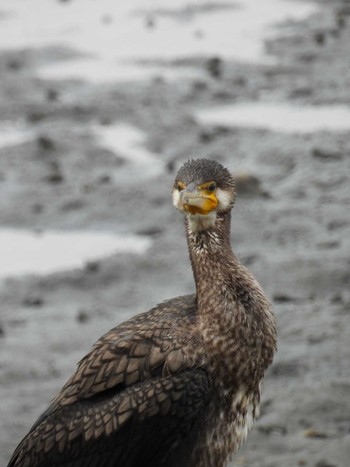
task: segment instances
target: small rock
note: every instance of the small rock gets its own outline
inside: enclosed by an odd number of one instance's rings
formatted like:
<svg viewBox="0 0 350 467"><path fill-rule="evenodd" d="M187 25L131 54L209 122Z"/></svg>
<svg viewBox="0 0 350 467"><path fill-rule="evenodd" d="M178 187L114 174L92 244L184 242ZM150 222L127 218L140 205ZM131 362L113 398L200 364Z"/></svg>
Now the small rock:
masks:
<svg viewBox="0 0 350 467"><path fill-rule="evenodd" d="M312 151L312 156L315 158L326 161L329 160L339 160L343 158L343 154L340 153L335 151L324 149L318 148L314 148Z"/></svg>
<svg viewBox="0 0 350 467"><path fill-rule="evenodd" d="M324 432L318 430L314 428L310 428L303 433L304 437L311 438L322 439L326 439L330 437Z"/></svg>
<svg viewBox="0 0 350 467"><path fill-rule="evenodd" d="M208 87L208 83L202 80L196 80L195 82L194 80L192 87L193 91L198 92L207 91Z"/></svg>
<svg viewBox="0 0 350 467"><path fill-rule="evenodd" d="M57 101L59 97L59 92L57 90L53 89L48 89L46 93L46 97L48 101L53 102Z"/></svg>
<svg viewBox="0 0 350 467"><path fill-rule="evenodd" d="M44 302L43 298L42 298L38 296L30 296L32 297L28 297L23 300L23 305L27 306L28 307L39 307L43 306Z"/></svg>
<svg viewBox="0 0 350 467"><path fill-rule="evenodd" d="M242 262L245 266L249 266L256 262L257 258L258 260L258 255L256 254L252 254L248 255L245 255L241 256L241 260Z"/></svg>
<svg viewBox="0 0 350 467"><path fill-rule="evenodd" d="M264 424L266 425L261 425L257 427L258 431L267 435L269 435L273 433L278 433L282 435L286 435L287 433L287 427L277 424Z"/></svg>
<svg viewBox="0 0 350 467"><path fill-rule="evenodd" d="M327 339L327 336L324 334L323 334L319 336L308 336L307 341L310 345L315 345L319 344L323 342Z"/></svg>
<svg viewBox="0 0 350 467"><path fill-rule="evenodd" d="M299 299L295 297L291 297L290 295L282 293L277 293L273 295L273 301L277 303L284 303L297 302Z"/></svg>
<svg viewBox="0 0 350 467"><path fill-rule="evenodd" d="M95 273L99 271L100 269L100 263L97 261L88 261L85 265L85 270L90 273Z"/></svg>
<svg viewBox="0 0 350 467"><path fill-rule="evenodd" d="M221 89L213 93L213 98L217 100L228 101L228 100L232 100L232 94L230 91Z"/></svg>
<svg viewBox="0 0 350 467"><path fill-rule="evenodd" d="M21 60L13 58L7 62L7 67L12 71L16 71L22 68L23 67L23 63Z"/></svg>
<svg viewBox="0 0 350 467"><path fill-rule="evenodd" d="M314 94L314 90L312 87L308 87L307 86L303 87L299 87L294 89L289 93L289 97L292 98L309 97L313 95Z"/></svg>
<svg viewBox="0 0 350 467"><path fill-rule="evenodd" d="M104 126L108 126L112 125L113 122L110 116L106 115L102 116L101 117L99 120L101 125Z"/></svg>
<svg viewBox="0 0 350 467"><path fill-rule="evenodd" d="M246 78L241 76L242 77L235 78L232 83L233 83L234 86L245 87L247 84L247 80Z"/></svg>
<svg viewBox="0 0 350 467"><path fill-rule="evenodd" d="M142 229L138 231L137 232L138 235L150 236L153 237L157 236L163 232L163 229L158 227L150 227L148 228Z"/></svg>
<svg viewBox="0 0 350 467"><path fill-rule="evenodd" d="M218 79L222 77L223 69L223 63L220 57L213 57L209 59L208 59L206 63L206 68L210 76L214 77L214 78Z"/></svg>
<svg viewBox="0 0 350 467"><path fill-rule="evenodd" d="M285 362L276 362L271 368L271 376L278 378L279 377L293 376L295 377L303 374L307 371L307 367L297 361L289 361Z"/></svg>
<svg viewBox="0 0 350 467"><path fill-rule="evenodd" d="M333 231L333 230L337 230L342 227L347 226L349 223L349 221L343 220L336 220L329 222L327 226L328 230Z"/></svg>
<svg viewBox="0 0 350 467"><path fill-rule="evenodd" d="M204 143L208 143L212 141L214 139L211 131L204 130L200 132L199 137L200 142Z"/></svg>
<svg viewBox="0 0 350 467"><path fill-rule="evenodd" d="M300 62L305 63L310 63L314 62L317 57L318 56L314 53L310 52L304 52L306 53L301 53L298 58L299 58Z"/></svg>
<svg viewBox="0 0 350 467"><path fill-rule="evenodd" d="M42 112L38 111L32 111L34 112L30 112L27 116L27 120L32 123L40 122L46 118L46 114Z"/></svg>
<svg viewBox="0 0 350 467"><path fill-rule="evenodd" d="M314 41L319 45L324 45L326 40L326 36L324 32L323 31L319 31L314 34Z"/></svg>
<svg viewBox="0 0 350 467"><path fill-rule="evenodd" d="M89 321L91 317L90 316L88 312L84 310L80 310L77 315L76 318L77 321L81 323L85 323Z"/></svg>
<svg viewBox="0 0 350 467"><path fill-rule="evenodd" d="M247 173L237 173L234 177L236 188L239 195L254 196L264 196L269 197L268 193L264 192L261 187L260 181L255 175Z"/></svg>
<svg viewBox="0 0 350 467"><path fill-rule="evenodd" d="M46 178L46 179L49 183L56 184L61 183L64 181L64 177L61 171L59 164L57 162L53 162L49 165L51 165L51 171Z"/></svg>
<svg viewBox="0 0 350 467"><path fill-rule="evenodd" d="M315 467L337 467L336 464L331 463L326 460L322 460L318 461L315 465Z"/></svg>
<svg viewBox="0 0 350 467"><path fill-rule="evenodd" d="M37 140L38 148L44 151L52 151L56 149L54 141L49 137L45 136L39 136Z"/></svg>
<svg viewBox="0 0 350 467"><path fill-rule="evenodd" d="M53 172L47 176L46 179L49 183L54 184L58 184L63 182L64 180L64 178L62 174L58 172Z"/></svg>
<svg viewBox="0 0 350 467"><path fill-rule="evenodd" d="M331 298L331 303L336 304L343 304L344 302L343 298L341 294L342 293L338 293L334 294Z"/></svg>
<svg viewBox="0 0 350 467"><path fill-rule="evenodd" d="M74 199L65 203L61 206L61 210L64 211L72 211L79 210L83 208L85 204L83 200L79 199Z"/></svg>
<svg viewBox="0 0 350 467"><path fill-rule="evenodd" d="M166 165L166 168L167 172L172 173L174 172L175 166L175 160L169 160Z"/></svg>
<svg viewBox="0 0 350 467"><path fill-rule="evenodd" d="M216 127L208 129L202 130L199 134L199 141L206 144L216 139L226 135L230 133L231 131L232 130L227 127L223 126L216 126Z"/></svg>
<svg viewBox="0 0 350 467"><path fill-rule="evenodd" d="M112 180L110 175L106 174L103 175L102 175L98 178L97 182L100 184L109 184L111 181Z"/></svg>

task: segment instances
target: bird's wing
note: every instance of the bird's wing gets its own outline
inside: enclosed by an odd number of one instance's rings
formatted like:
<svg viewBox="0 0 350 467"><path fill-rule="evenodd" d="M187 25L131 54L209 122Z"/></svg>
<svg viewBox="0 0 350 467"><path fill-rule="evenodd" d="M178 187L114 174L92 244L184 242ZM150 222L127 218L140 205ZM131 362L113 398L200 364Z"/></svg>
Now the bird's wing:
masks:
<svg viewBox="0 0 350 467"><path fill-rule="evenodd" d="M36 422L30 432L17 449L9 466L24 466L71 465L66 463L54 463L56 455L58 460L72 454L73 445L79 459L81 449L91 452L105 442L106 453L110 448L111 440L119 446L124 443L123 439L131 435L130 430L137 431L141 440L146 440L151 426L158 424L163 434L162 446L166 446L167 440L174 445L176 439L187 433L185 428L178 429L182 424L189 427L205 401L207 378L203 370L188 369L182 347L188 340L188 332L194 318L194 298L190 297L182 297L163 303L147 313L138 316L108 332L95 344L90 353L81 360L76 371L49 407ZM110 455L119 457L114 448ZM169 429L175 432L176 436L170 437ZM74 462L71 467L81 465ZM41 462L33 459L46 459ZM32 459L28 465L26 459ZM47 458L52 460L45 464Z"/></svg>
<svg viewBox="0 0 350 467"><path fill-rule="evenodd" d="M53 411L59 406L68 405L84 399L88 399L109 390L122 390L141 381L160 375L175 374L186 367L183 348L190 338L190 329L195 316L194 300L192 296L185 296L163 302L148 312L138 315L114 328L99 339L95 344L92 349L79 363L76 371L68 381L54 400L48 410Z"/></svg>
<svg viewBox="0 0 350 467"><path fill-rule="evenodd" d="M163 465L169 465L167 459L171 458L173 453L181 442L193 429L207 400L209 383L206 373L201 369L184 370L177 375L161 376L134 385L122 391L64 406L51 413L34 428L17 449L8 467L116 467L153 467Z"/></svg>

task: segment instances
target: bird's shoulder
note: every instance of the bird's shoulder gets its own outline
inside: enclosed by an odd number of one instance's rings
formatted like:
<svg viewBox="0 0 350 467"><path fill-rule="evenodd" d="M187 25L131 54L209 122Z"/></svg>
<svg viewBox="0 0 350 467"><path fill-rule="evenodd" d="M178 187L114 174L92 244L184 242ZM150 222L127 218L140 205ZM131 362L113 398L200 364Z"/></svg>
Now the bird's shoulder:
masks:
<svg viewBox="0 0 350 467"><path fill-rule="evenodd" d="M186 364L182 349L190 338L191 330L195 320L195 312L196 308L194 295L188 295L168 300L159 304L146 313L139 314L115 327L105 334L95 343L90 352L81 359L77 366L76 371L67 382L53 402L54 406L68 405L78 401L93 397L110 389L122 390L137 383L154 377L175 374L185 368Z"/></svg>
<svg viewBox="0 0 350 467"><path fill-rule="evenodd" d="M67 465L68 459L73 459L69 465L81 467L83 461L95 466L95 449L101 449L108 462L130 466L139 465L140 459L145 459L143 465L153 465L150 459L162 458L168 456L197 422L200 413L208 398L209 382L206 372L201 368L187 366L183 349L190 337L190 331L196 319L196 296L190 295L169 300L158 305L146 313L138 315L112 329L99 339L88 354L78 364L77 369L48 408L38 419L13 455L9 467L16 466L27 467L34 465L46 467L54 461L59 465ZM127 449L125 442L135 436L139 441Z"/></svg>

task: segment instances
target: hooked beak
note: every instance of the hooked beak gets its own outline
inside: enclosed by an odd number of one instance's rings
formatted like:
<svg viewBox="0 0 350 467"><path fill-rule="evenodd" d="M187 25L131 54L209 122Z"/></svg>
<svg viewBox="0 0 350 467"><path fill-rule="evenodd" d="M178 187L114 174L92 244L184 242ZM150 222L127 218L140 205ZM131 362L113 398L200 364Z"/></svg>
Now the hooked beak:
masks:
<svg viewBox="0 0 350 467"><path fill-rule="evenodd" d="M192 214L196 214L207 215L217 207L218 201L215 192L211 193L206 190L199 187L192 181L185 189L180 192L180 196L179 205L181 209Z"/></svg>

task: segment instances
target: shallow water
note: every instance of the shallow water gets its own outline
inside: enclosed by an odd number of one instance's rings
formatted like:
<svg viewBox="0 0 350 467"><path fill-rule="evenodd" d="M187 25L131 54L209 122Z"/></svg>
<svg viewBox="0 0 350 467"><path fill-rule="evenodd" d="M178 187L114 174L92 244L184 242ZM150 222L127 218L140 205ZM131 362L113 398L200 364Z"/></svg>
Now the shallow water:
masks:
<svg viewBox="0 0 350 467"><path fill-rule="evenodd" d="M131 178L135 181L139 179L145 179L147 176L153 178L164 172L164 163L160 155L152 152L146 148L147 138L147 134L138 128L127 123L118 122L111 125L97 125L92 128L92 133L101 147L114 153L118 158L123 159L128 163L118 168L117 176L119 180L128 180Z"/></svg>
<svg viewBox="0 0 350 467"><path fill-rule="evenodd" d="M157 154L151 152L146 149L145 145L147 138L147 134L136 127L125 123L118 123L111 125L100 125L92 128L93 133L102 147L116 153L119 156L126 159L131 162L140 165L157 164L159 161Z"/></svg>
<svg viewBox="0 0 350 467"><path fill-rule="evenodd" d="M9 123L4 123L0 125L0 149L25 143L34 139L35 135L35 131L24 125L18 124L11 122L7 122Z"/></svg>
<svg viewBox="0 0 350 467"><path fill-rule="evenodd" d="M308 133L316 131L343 131L350 130L350 108L344 105L328 106L294 106L288 103L264 102L259 102L255 103L248 103L228 105L198 110L194 113L200 123L211 125L223 125L235 127L249 127L260 128L289 133Z"/></svg>
<svg viewBox="0 0 350 467"><path fill-rule="evenodd" d="M184 68L175 71L163 66L136 65L137 60L164 61L199 56L219 56L249 62L273 62L266 54L263 41L276 34L275 26L282 21L304 19L316 10L315 4L286 0L267 0L260 2L255 0L229 1L214 8L205 0L190 1L172 0L165 2L158 0L130 0L126 2L117 2L113 0L61 2L44 0L34 0L27 2L20 0L2 0L1 8L5 13L1 21L0 36L0 48L9 49L29 47L64 46L83 54L86 58L45 64L38 71L40 76L54 78L77 78L94 81L143 80L155 75L165 76L169 78L183 74L198 75L198 71Z"/></svg>
<svg viewBox="0 0 350 467"><path fill-rule="evenodd" d="M153 153L146 148L147 138L147 134L135 126L122 122L118 122L110 125L96 125L89 129L99 145L104 148L113 152L120 158L124 159L132 166L142 167L143 171L150 169L154 176L162 171L164 167L159 154ZM12 123L0 124L0 149L21 144L34 140L37 136L36 130L28 125Z"/></svg>
<svg viewBox="0 0 350 467"><path fill-rule="evenodd" d="M123 253L144 254L150 245L152 241L146 237L131 235L120 235L103 232L70 231L47 231L43 233L36 233L30 230L10 229L0 229L0 278L10 277L28 274L44 274L58 272L74 268L80 268L90 261L110 256L117 253Z"/></svg>

